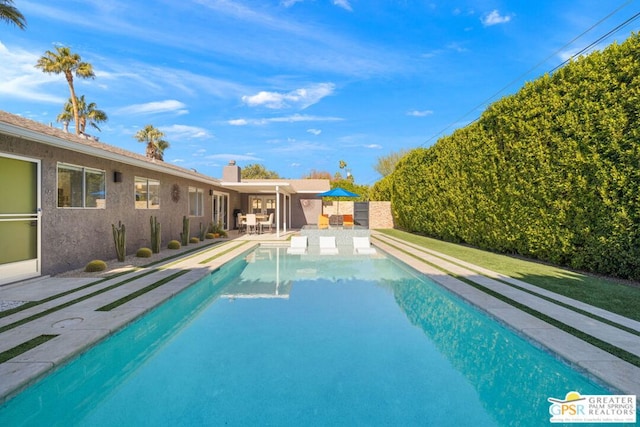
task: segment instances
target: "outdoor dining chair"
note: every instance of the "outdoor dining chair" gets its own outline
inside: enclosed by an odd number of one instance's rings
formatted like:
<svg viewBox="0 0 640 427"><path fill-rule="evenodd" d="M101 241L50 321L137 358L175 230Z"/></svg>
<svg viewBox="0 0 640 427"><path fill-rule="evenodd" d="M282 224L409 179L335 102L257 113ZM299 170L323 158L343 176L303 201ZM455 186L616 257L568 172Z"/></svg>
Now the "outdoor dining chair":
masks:
<svg viewBox="0 0 640 427"><path fill-rule="evenodd" d="M260 231L263 232L265 226L268 226L270 233L272 230L272 226L274 215L274 213L270 213L268 219L263 221L260 221L259 223L260 227Z"/></svg>
<svg viewBox="0 0 640 427"><path fill-rule="evenodd" d="M254 233L258 233L256 214L247 214L246 217L246 228L248 233L250 234Z"/></svg>

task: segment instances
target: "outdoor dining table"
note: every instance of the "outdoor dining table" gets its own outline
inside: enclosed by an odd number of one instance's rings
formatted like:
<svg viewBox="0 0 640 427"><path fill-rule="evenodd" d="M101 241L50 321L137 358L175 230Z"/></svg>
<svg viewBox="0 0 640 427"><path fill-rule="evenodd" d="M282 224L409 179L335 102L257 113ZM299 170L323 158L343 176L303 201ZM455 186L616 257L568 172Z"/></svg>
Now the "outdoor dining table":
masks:
<svg viewBox="0 0 640 427"><path fill-rule="evenodd" d="M269 215L267 214L255 214L256 216L256 221L255 232L256 234L260 234L261 230L260 224L258 224L262 221L265 221L269 219ZM246 222L247 216L247 214L242 214L241 216L240 214L240 219L241 223L242 223Z"/></svg>

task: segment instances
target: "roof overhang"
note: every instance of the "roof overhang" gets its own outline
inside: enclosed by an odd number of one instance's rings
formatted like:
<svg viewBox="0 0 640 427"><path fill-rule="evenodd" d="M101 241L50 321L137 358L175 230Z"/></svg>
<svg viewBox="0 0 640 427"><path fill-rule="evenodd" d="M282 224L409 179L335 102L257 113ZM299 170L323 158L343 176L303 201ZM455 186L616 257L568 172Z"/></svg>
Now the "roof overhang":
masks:
<svg viewBox="0 0 640 427"><path fill-rule="evenodd" d="M251 182L221 182L218 184L225 188L227 188L243 194L270 194L281 193L290 195L295 193L290 183L285 181L275 182L271 181L269 182L260 182L253 181Z"/></svg>
<svg viewBox="0 0 640 427"><path fill-rule="evenodd" d="M42 133L0 121L0 132L9 135L29 140L43 144L84 154L103 159L110 160L129 165L189 179L194 180L211 185L220 186L220 180L199 174L195 174L177 167L172 167L163 162L156 162L136 158L113 152L96 147L75 142Z"/></svg>

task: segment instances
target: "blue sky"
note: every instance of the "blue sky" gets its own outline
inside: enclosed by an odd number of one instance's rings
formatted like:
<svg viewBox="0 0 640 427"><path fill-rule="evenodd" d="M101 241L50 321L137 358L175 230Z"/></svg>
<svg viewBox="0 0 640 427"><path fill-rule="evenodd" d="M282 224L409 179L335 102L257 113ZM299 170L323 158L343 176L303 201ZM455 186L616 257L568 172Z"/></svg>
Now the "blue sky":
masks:
<svg viewBox="0 0 640 427"><path fill-rule="evenodd" d="M149 123L163 130L171 146L165 153L165 160L219 178L224 165L233 159L241 166L257 162L287 178L299 178L314 170L336 173L340 159L346 161L358 184L374 184L380 177L374 169L378 157L432 143L477 118L489 103L518 90L525 83L549 71L638 12L638 0L530 1L468 0L453 1L381 0L135 0L31 1L15 0L15 6L27 17L26 32L0 21L0 109L38 121L62 126L54 121L70 94L64 76L45 74L33 67L42 53L59 45L67 46L95 68L95 80L75 80L76 92L109 114L109 121L101 126L102 132L87 128L103 141L144 155L144 145L133 139L135 132ZM597 48L625 40L640 24L635 21L600 42ZM596 24L594 28L567 46L570 42Z"/></svg>

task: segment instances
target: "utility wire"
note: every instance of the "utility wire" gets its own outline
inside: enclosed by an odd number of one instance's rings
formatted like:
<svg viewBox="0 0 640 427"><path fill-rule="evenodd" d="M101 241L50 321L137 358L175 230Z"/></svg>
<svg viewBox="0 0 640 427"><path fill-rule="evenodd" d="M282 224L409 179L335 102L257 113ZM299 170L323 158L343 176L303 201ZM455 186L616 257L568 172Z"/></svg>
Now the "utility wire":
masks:
<svg viewBox="0 0 640 427"><path fill-rule="evenodd" d="M569 46L574 43L589 32L617 13L634 0L628 0L614 10L557 50L537 63L537 64L511 81L492 95L465 113L456 120L448 125L440 131L432 136L418 147L423 147L434 139L448 130L456 124L503 92L515 83L520 81L524 77L553 57L557 55ZM625 26L629 24L639 17L640 13L638 13L610 31L600 38L569 58L559 65L553 68L550 72L551 73L567 63L573 58L589 49L596 44ZM470 125L479 119L478 117L469 123Z"/></svg>

